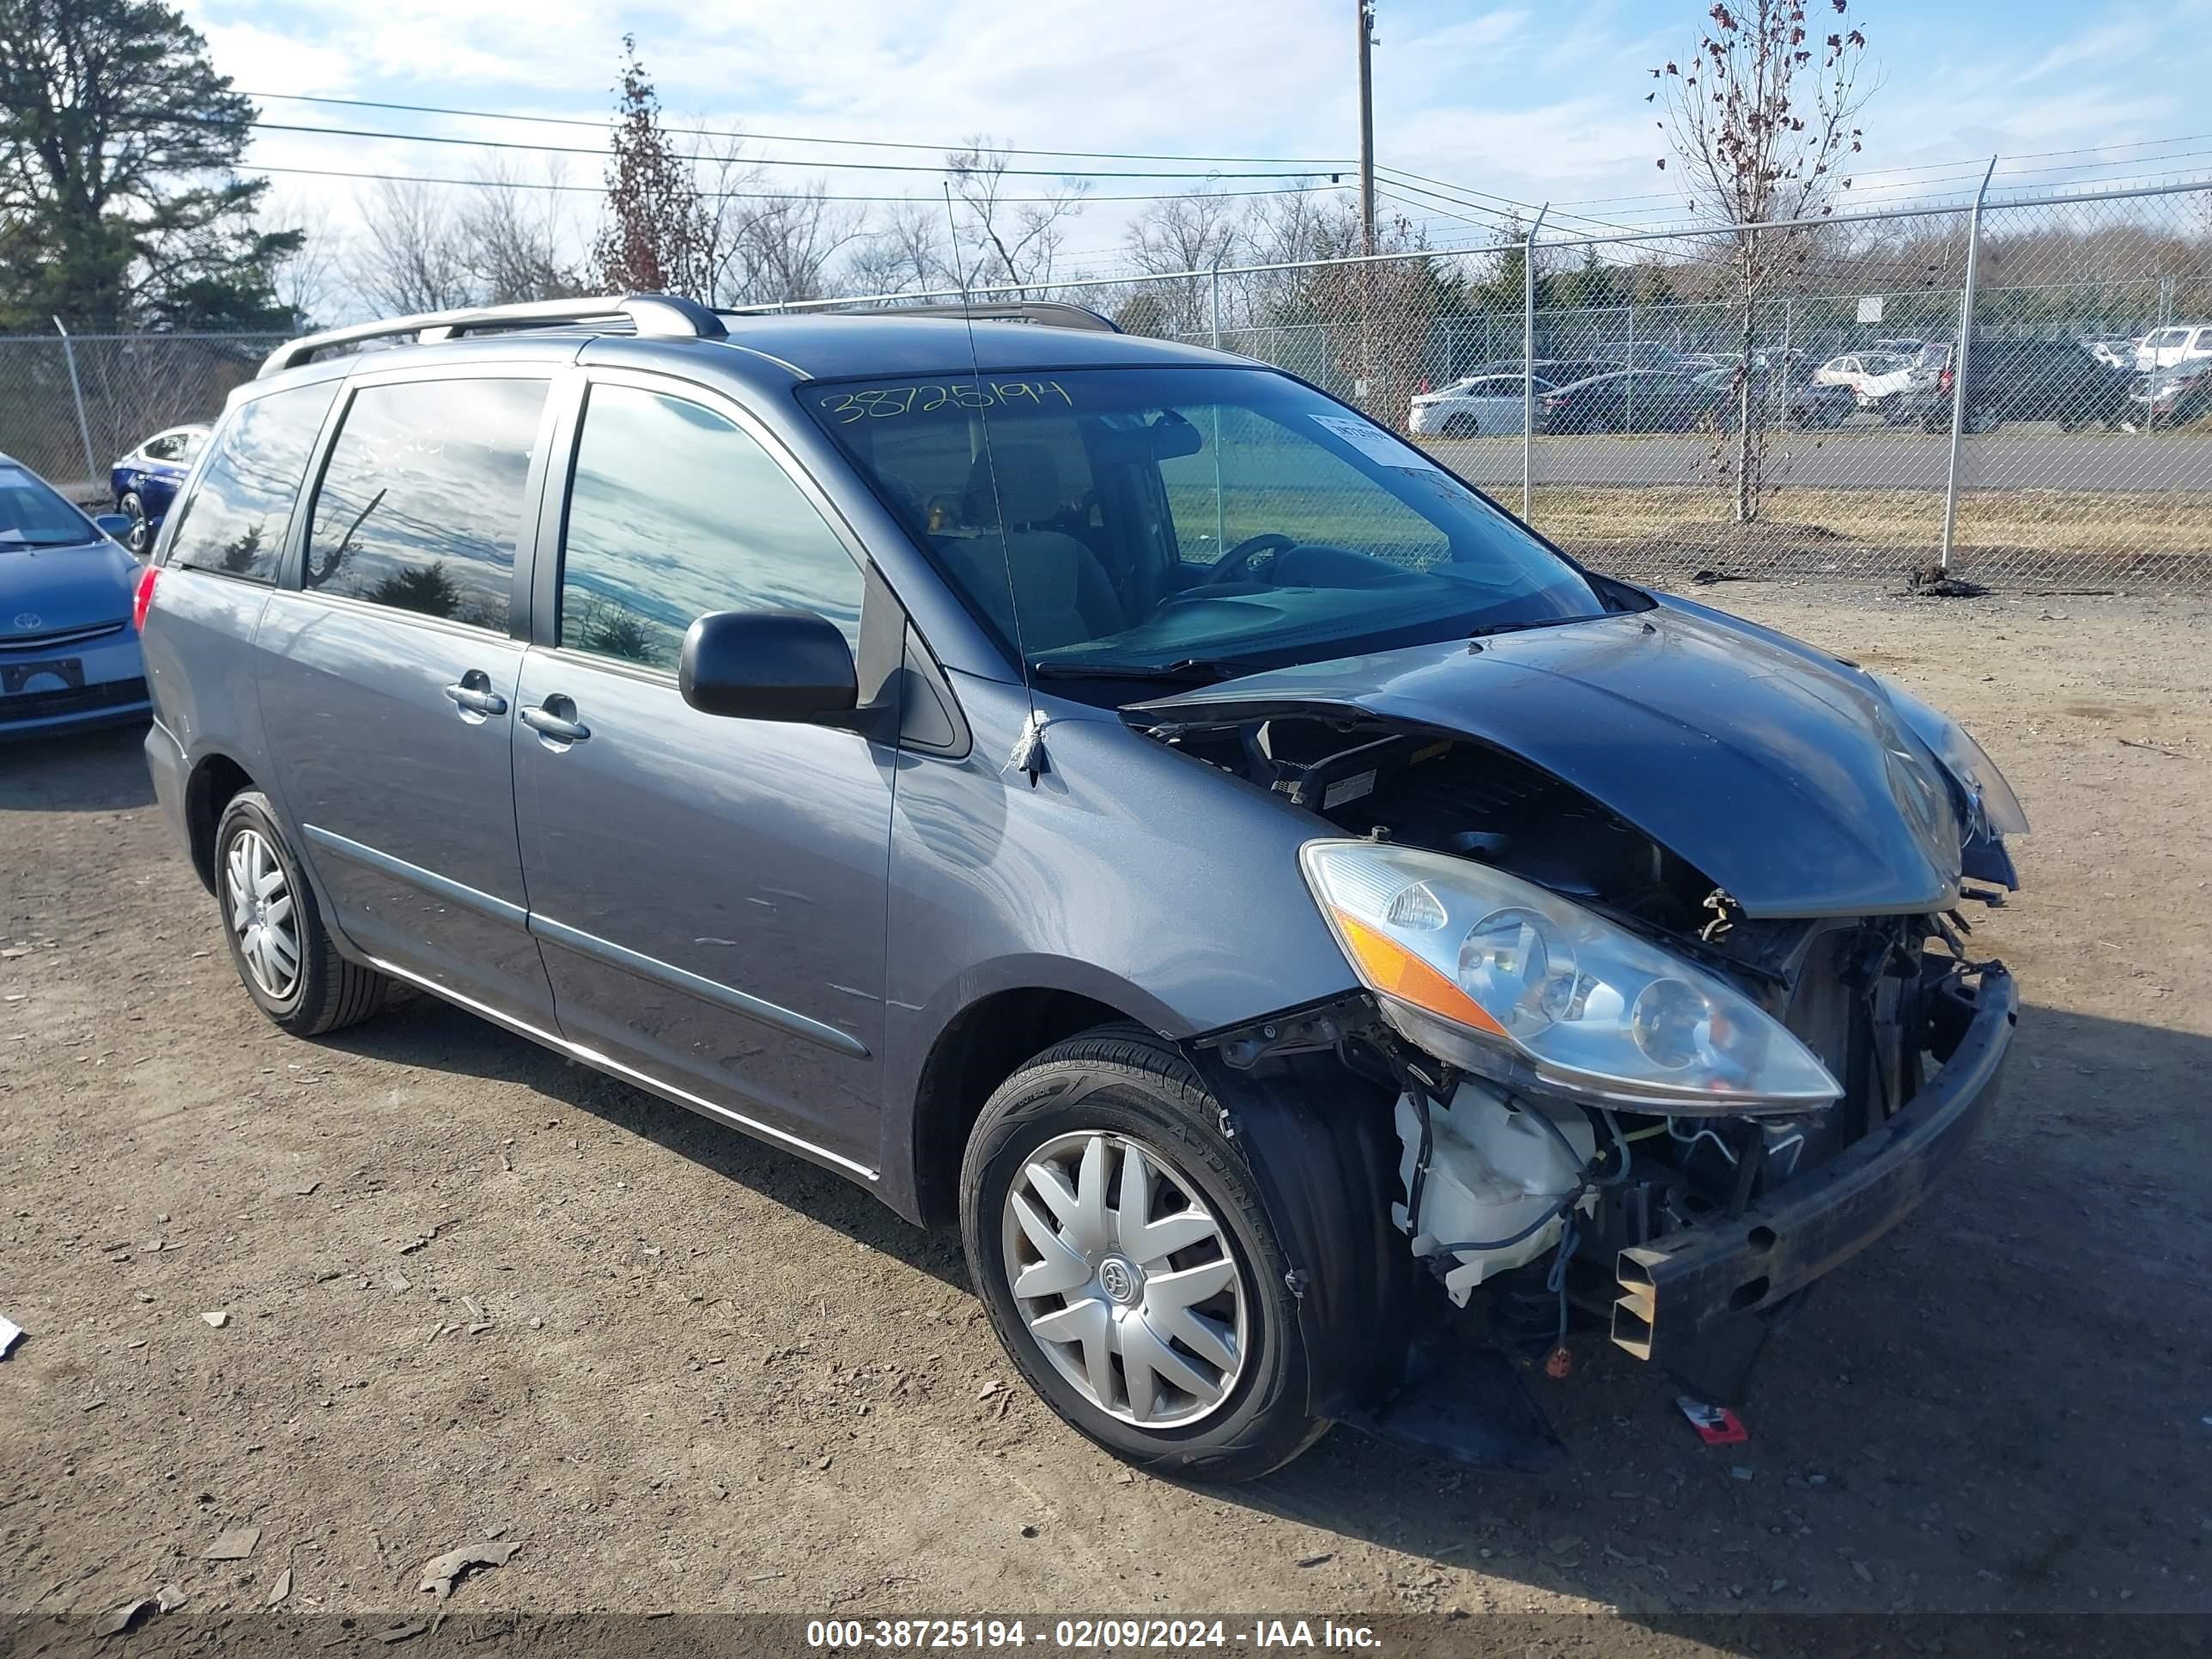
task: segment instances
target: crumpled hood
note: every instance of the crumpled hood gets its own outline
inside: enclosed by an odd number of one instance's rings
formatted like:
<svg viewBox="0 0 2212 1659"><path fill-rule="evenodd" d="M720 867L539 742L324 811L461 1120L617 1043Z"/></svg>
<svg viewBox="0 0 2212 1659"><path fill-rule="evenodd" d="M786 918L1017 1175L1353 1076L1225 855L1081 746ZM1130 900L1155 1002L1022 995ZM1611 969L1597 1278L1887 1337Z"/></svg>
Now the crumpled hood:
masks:
<svg viewBox="0 0 2212 1659"><path fill-rule="evenodd" d="M103 537L94 543L73 546L27 548L0 541L0 647L14 635L52 632L126 619L131 615L132 590L139 567L128 552Z"/></svg>
<svg viewBox="0 0 2212 1659"><path fill-rule="evenodd" d="M1163 724L1352 713L1461 734L1514 754L1583 792L1719 884L1748 915L1770 916L1912 913L1945 909L1955 903L1960 865L1960 825L1941 764L1903 725L1869 678L1785 636L1680 600L1665 599L1653 610L1482 639L1479 652L1462 642L1414 647L1243 677L1126 711Z"/></svg>

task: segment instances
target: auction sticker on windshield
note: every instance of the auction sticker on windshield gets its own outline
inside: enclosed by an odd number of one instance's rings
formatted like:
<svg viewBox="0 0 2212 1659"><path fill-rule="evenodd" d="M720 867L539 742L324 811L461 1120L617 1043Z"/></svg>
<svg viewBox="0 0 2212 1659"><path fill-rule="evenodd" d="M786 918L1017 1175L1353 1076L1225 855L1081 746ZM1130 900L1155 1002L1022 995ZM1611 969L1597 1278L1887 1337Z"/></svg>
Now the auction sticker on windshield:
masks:
<svg viewBox="0 0 2212 1659"><path fill-rule="evenodd" d="M1363 419L1315 413L1310 416L1316 424L1379 463L1399 470L1433 471L1440 471L1428 457Z"/></svg>

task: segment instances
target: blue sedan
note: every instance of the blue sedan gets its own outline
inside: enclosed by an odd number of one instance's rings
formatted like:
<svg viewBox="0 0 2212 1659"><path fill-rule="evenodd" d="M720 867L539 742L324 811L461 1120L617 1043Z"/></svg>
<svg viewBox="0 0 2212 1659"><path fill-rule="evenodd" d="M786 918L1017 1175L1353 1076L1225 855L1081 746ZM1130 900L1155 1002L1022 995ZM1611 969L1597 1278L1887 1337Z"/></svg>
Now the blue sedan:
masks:
<svg viewBox="0 0 2212 1659"><path fill-rule="evenodd" d="M146 720L150 712L133 601L142 568L115 538L130 529L119 514L89 519L26 467L0 453L0 739Z"/></svg>
<svg viewBox="0 0 2212 1659"><path fill-rule="evenodd" d="M123 539L131 552L143 558L149 551L161 522L198 455L205 444L211 428L204 424L186 424L166 429L147 439L115 463L111 473L111 489L119 513L131 520L129 531Z"/></svg>

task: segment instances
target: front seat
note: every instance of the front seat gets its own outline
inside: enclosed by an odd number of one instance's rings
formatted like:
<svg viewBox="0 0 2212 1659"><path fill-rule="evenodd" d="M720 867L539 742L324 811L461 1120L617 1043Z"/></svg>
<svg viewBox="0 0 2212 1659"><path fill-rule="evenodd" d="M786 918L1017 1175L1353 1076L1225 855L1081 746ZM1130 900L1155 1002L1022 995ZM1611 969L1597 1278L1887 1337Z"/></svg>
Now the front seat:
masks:
<svg viewBox="0 0 2212 1659"><path fill-rule="evenodd" d="M963 508L970 525L1000 527L1018 612L1021 644L1030 653L1118 634L1128 624L1108 574L1095 552L1075 538L1054 527L1066 508L1056 459L1049 448L1041 444L1012 443L994 446L971 461ZM992 545L988 538L975 550Z"/></svg>

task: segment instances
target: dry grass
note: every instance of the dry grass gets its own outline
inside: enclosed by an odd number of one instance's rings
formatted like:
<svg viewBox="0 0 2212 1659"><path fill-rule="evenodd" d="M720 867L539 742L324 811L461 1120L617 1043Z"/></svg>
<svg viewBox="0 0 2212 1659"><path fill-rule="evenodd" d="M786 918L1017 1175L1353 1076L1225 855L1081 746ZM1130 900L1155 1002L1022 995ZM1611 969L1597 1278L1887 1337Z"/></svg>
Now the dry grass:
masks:
<svg viewBox="0 0 2212 1659"><path fill-rule="evenodd" d="M1941 491L1780 488L1768 492L1762 526L1741 531L1732 523L1733 497L1717 487L1540 485L1534 490L1533 520L1548 537L1573 547L1647 543L1663 537L1746 546L1849 540L1900 550L1934 546L1940 540L1942 509ZM1956 530L1957 545L2115 556L2136 553L2212 554L2212 492L2149 492L1969 489L1960 493Z"/></svg>

